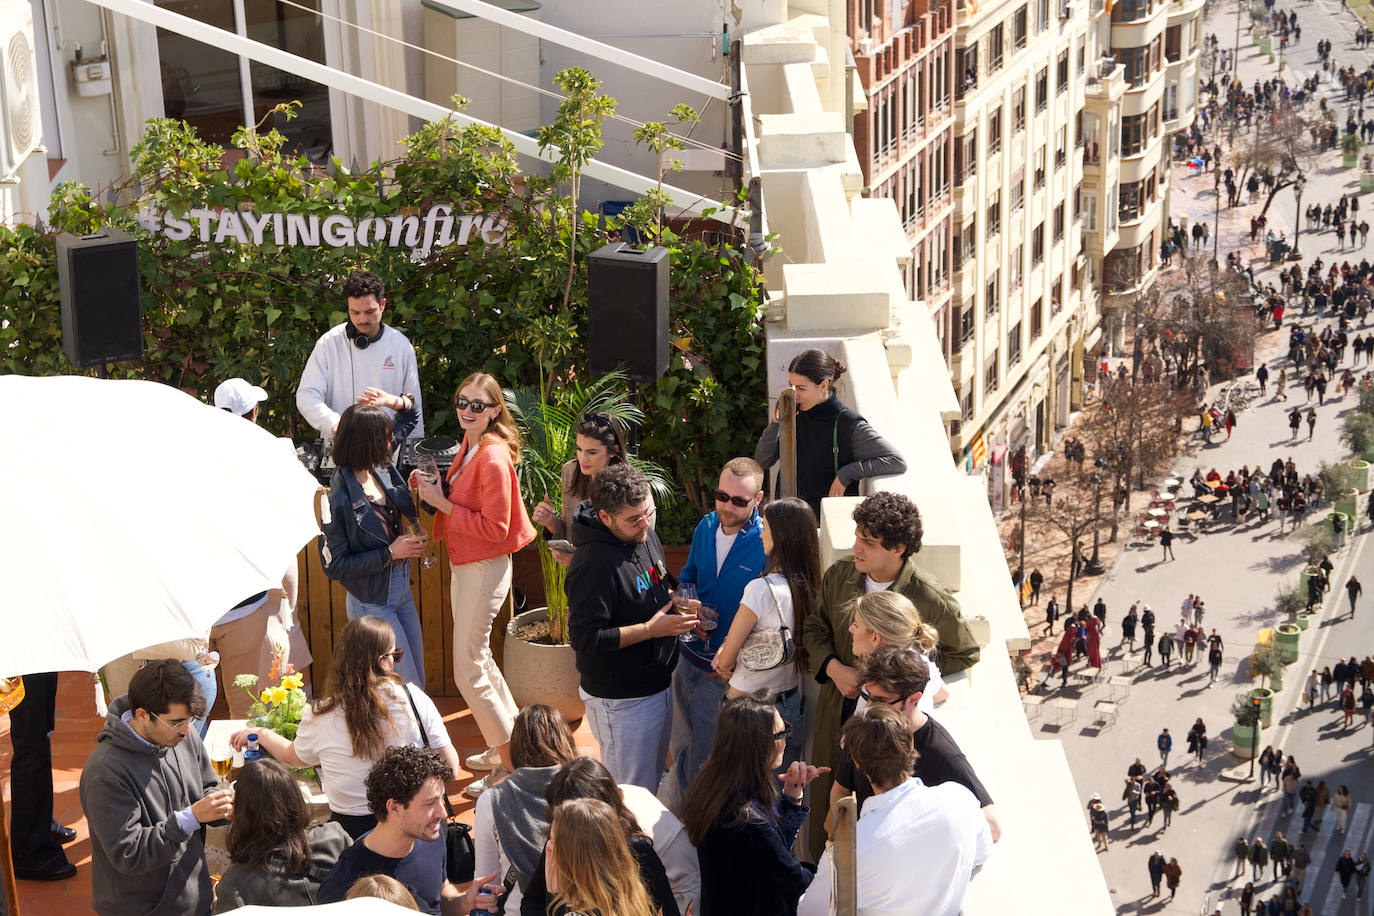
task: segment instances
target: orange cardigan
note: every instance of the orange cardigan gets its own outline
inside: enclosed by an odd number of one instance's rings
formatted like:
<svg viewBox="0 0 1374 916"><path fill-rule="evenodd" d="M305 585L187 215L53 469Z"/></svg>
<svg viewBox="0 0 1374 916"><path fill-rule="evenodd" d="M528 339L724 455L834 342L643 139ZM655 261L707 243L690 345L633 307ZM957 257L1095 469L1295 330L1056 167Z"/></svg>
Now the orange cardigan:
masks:
<svg viewBox="0 0 1374 916"><path fill-rule="evenodd" d="M453 507L442 525L435 523L435 537L447 541L451 565L466 564L514 553L531 542L537 534L522 500L510 451L503 439L492 434L483 437L472 460L465 468L462 463L467 448L466 440L447 473Z"/></svg>

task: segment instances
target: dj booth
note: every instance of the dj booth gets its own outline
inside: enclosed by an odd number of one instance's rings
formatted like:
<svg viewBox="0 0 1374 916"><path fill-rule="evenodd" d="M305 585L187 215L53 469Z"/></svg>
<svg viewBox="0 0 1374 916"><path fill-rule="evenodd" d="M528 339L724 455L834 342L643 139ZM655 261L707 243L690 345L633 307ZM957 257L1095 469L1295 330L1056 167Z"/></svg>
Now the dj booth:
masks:
<svg viewBox="0 0 1374 916"><path fill-rule="evenodd" d="M423 569L419 560L411 560L411 584L424 635L425 692L432 696L460 696L452 675L452 630L449 559L444 544L437 544L432 554L438 561L431 569ZM325 575L320 555L318 539L312 540L298 555L298 584L297 617L313 653L312 682L323 686L332 658L335 636L348 622L345 606L346 594L342 586ZM511 597L493 625L491 641L494 658L502 662L506 621L510 619L517 591L528 596L542 595L542 582L537 555L531 550L515 554ZM427 457L433 458L443 474L458 452L459 440L445 437L419 438L402 439L393 452L393 463L406 478ZM316 505L317 517L327 500L329 485L335 468L331 439L295 439L297 456L320 482ZM429 532L438 514L427 511L417 500L422 528Z"/></svg>

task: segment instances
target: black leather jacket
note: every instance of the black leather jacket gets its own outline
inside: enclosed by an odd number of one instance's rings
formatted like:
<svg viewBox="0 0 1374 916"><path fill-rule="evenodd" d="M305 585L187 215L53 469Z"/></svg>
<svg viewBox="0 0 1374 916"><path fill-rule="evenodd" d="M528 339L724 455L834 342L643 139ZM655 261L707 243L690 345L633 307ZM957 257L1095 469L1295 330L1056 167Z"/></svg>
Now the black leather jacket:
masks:
<svg viewBox="0 0 1374 916"><path fill-rule="evenodd" d="M351 467L339 466L331 479L329 498L330 517L322 526L320 544L322 563L327 576L338 581L360 602L382 605L387 600L392 570L390 544L381 521L371 507ZM375 470L390 503L413 522L417 521L416 509L406 482L393 465Z"/></svg>

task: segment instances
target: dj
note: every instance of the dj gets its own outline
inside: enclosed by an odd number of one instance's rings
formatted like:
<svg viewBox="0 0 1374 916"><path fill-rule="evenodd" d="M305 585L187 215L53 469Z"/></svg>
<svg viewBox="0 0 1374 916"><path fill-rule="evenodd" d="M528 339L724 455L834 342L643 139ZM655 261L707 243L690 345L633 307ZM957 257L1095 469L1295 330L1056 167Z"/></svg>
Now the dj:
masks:
<svg viewBox="0 0 1374 916"><path fill-rule="evenodd" d="M416 357L410 341L399 331L381 321L387 304L381 278L371 271L354 271L344 282L343 291L347 304L348 320L320 336L307 362L295 397L299 411L323 436L332 437L344 409L355 403L383 407L398 423L393 436L397 439L424 435Z"/></svg>

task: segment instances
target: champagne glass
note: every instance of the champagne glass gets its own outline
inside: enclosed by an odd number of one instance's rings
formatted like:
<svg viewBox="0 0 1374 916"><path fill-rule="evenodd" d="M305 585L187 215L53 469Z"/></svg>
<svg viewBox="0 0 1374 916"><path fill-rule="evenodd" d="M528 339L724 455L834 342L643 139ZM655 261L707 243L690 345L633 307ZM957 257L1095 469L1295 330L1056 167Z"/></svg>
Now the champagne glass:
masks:
<svg viewBox="0 0 1374 916"><path fill-rule="evenodd" d="M439 470L435 458L430 454L425 453L420 456L419 464L417 470L421 479L431 484L437 485L439 481Z"/></svg>

